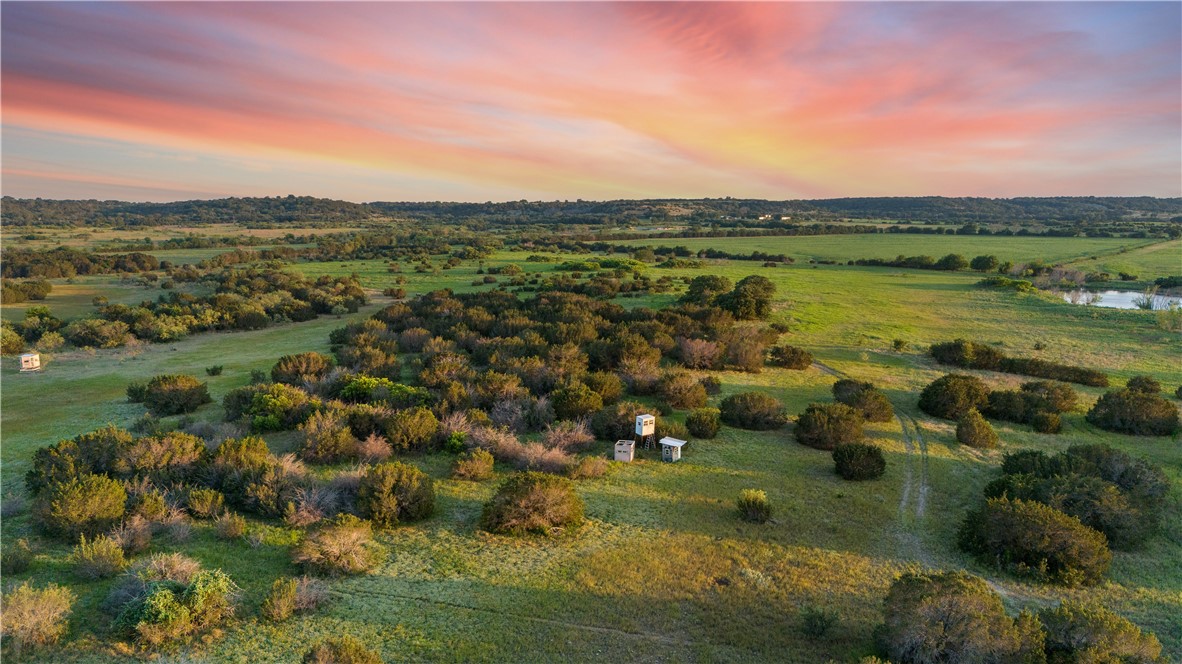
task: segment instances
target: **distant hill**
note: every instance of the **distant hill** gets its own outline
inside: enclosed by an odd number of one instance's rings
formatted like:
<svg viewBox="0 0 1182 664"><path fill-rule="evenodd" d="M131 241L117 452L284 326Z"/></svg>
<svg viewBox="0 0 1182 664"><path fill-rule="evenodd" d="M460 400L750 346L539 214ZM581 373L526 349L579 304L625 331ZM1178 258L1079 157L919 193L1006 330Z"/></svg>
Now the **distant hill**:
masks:
<svg viewBox="0 0 1182 664"><path fill-rule="evenodd" d="M423 202L385 202L357 203L321 198L289 196L185 201L166 203L134 203L118 201L22 199L3 197L0 207L5 223L18 226L148 226L235 222L247 224L294 225L350 224L387 218L418 219L448 222L479 221L508 225L562 223L592 225L612 225L642 222L708 223L718 221L752 220L831 221L843 219L884 219L923 223L1066 223L1112 221L1182 221L1182 198L1122 197L1064 197L996 199L986 198L902 197L770 201L758 199L657 199L597 201L520 201L493 203Z"/></svg>

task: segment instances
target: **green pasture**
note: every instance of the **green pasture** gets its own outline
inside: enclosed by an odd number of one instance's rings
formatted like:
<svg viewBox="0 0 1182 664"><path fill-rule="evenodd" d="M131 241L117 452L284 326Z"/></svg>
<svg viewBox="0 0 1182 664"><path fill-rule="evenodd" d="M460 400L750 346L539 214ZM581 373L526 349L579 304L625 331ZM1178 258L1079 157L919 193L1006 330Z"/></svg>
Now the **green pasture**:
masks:
<svg viewBox="0 0 1182 664"><path fill-rule="evenodd" d="M1043 607L1065 597L1095 600L1157 633L1173 660L1182 655L1182 446L1177 438L1140 438L1099 432L1084 421L1083 410L1066 416L1062 435L1042 435L1025 426L996 423L1003 447L981 452L956 444L952 424L923 416L915 406L918 390L945 371L924 354L928 344L961 336L999 345L1004 351L1104 369L1120 384L1133 374L1151 373L1171 391L1182 381L1182 338L1158 329L1153 313L1082 308L1045 296L979 289L977 274L802 264L765 269L755 262L717 261L700 270L647 269L651 277L719 273L736 280L756 272L774 281L778 290L773 319L790 324L782 342L803 346L833 370L880 385L904 418L913 418L927 446L927 460L897 421L867 425L868 438L885 448L889 470L879 482L847 483L834 476L829 454L796 444L789 427L770 433L725 428L716 440L692 440L680 464L661 464L650 452L631 465L614 464L605 478L577 482L590 521L582 531L554 540L491 536L475 528L481 507L497 484L448 480L449 456L438 454L406 458L436 478L437 508L434 517L381 535L390 554L374 574L331 582L333 601L327 609L277 626L260 618L257 610L273 578L296 573L286 554L297 534L280 523L250 522L263 535L260 545L218 542L203 524L188 543L157 537L153 551L179 550L227 571L244 587L239 621L220 639L168 657L195 661L292 662L320 637L348 632L380 651L387 661L535 661L542 657L567 661L851 662L870 652L884 592L897 573L917 567L966 568L991 580L1011 610ZM1091 589L1029 584L968 559L954 547L955 528L994 474L1004 452L1028 446L1051 451L1082 442L1106 442L1162 465L1175 482L1166 529L1139 552L1116 552L1108 581ZM215 402L197 411L198 418L219 419L221 397L285 353L326 349L329 330L375 311L377 303L354 316L278 326L254 332L195 335L180 342L51 357L43 375L22 376L4 359L0 397L3 413L2 479L5 493L19 493L33 449L111 422L127 426L144 412L123 398L125 384L161 373L190 373L208 381ZM805 245L804 252L844 252L842 258L928 253L995 253L1003 259L1057 261L1114 250L1133 241L885 235L734 239L746 248L702 240L729 251L787 251L789 242L846 241L848 246ZM81 598L65 648L49 652L42 661L108 662L117 656L99 605L111 583L75 580L64 562L69 547L45 544L27 578L71 583ZM411 295L447 286L459 292L495 288L498 284L474 286L476 262L436 273L415 273L412 263L391 274L385 260L294 264L305 275L356 273L367 288L405 287ZM723 396L740 391L767 390L797 414L811 402L828 400L834 377L815 366L803 372L769 368L758 374L722 372ZM738 521L733 500L746 487L766 490L776 511L771 523L759 526ZM838 623L825 638L810 638L801 629L801 611L818 606L837 612ZM501 252L484 261L485 268L514 262L528 273L553 271L553 264L526 262L527 253ZM3 543L33 532L26 511L4 521ZM676 293L618 300L629 306L666 306ZM1020 377L979 372L993 386L1018 385ZM268 438L275 450L291 449L292 433ZM878 241L906 241L908 246L866 253ZM1103 390L1079 388L1086 408ZM223 364L223 375L205 378L204 368ZM902 353L890 349L894 338L909 342Z"/></svg>
<svg viewBox="0 0 1182 664"><path fill-rule="evenodd" d="M958 253L970 258L979 255L996 255L1000 260L1018 263L1039 260L1048 263L1071 261L1152 244L1154 240L1095 238L1074 238L905 234L884 234L718 238L680 238L633 240L617 243L638 246L683 246L692 250L713 249L742 254L758 251L774 254L784 253L798 261L819 260L845 261L860 259L889 259L898 256L932 255L937 258L948 253Z"/></svg>

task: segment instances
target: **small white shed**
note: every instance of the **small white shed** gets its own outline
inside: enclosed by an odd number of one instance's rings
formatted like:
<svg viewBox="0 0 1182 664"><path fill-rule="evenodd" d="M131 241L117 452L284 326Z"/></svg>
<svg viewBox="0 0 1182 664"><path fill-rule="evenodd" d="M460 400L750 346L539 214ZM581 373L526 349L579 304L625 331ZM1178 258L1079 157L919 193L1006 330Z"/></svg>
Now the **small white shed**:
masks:
<svg viewBox="0 0 1182 664"><path fill-rule="evenodd" d="M634 461L635 447L635 441L631 440L618 440L615 445L614 457L615 461L630 462Z"/></svg>
<svg viewBox="0 0 1182 664"><path fill-rule="evenodd" d="M687 442L687 441L669 437L664 437L659 441L662 451L662 460L666 462L675 462L680 460L681 456L681 449Z"/></svg>
<svg viewBox="0 0 1182 664"><path fill-rule="evenodd" d="M635 432L636 436L643 437L655 435L655 416L648 414L636 415L635 428Z"/></svg>
<svg viewBox="0 0 1182 664"><path fill-rule="evenodd" d="M26 353L20 355L20 372L33 372L41 370L41 363L39 353Z"/></svg>

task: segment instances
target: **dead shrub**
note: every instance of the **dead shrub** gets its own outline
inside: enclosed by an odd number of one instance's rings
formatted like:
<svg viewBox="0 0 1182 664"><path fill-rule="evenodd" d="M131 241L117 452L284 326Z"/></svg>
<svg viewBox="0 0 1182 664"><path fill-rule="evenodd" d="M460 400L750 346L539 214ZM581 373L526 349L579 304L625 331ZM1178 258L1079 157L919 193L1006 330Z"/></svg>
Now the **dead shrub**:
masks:
<svg viewBox="0 0 1182 664"><path fill-rule="evenodd" d="M494 457L484 449L475 448L464 453L454 461L452 478L471 481L482 481L491 478L494 473Z"/></svg>
<svg viewBox="0 0 1182 664"><path fill-rule="evenodd" d="M246 521L244 517L232 511L227 511L222 514L215 523L216 534L219 539L227 541L234 540L240 538L245 534L246 528Z"/></svg>
<svg viewBox="0 0 1182 664"><path fill-rule="evenodd" d="M14 658L19 658L24 649L30 649L55 643L66 631L75 596L71 590L52 583L41 589L34 588L28 581L4 595L3 604L0 608L0 631Z"/></svg>
<svg viewBox="0 0 1182 664"><path fill-rule="evenodd" d="M597 457L582 457L578 459L567 468L567 475L573 479L591 479L601 477L606 473L608 466L608 462L605 458L596 456Z"/></svg>
<svg viewBox="0 0 1182 664"><path fill-rule="evenodd" d="M374 567L383 555L382 547L373 541L371 524L352 515L339 515L335 520L309 534L293 549L293 562L311 573L330 576L352 575L366 573Z"/></svg>
<svg viewBox="0 0 1182 664"><path fill-rule="evenodd" d="M305 486L296 490L293 500L288 503L284 516L285 523L294 527L306 527L323 519L337 512L338 495L328 487L320 485Z"/></svg>
<svg viewBox="0 0 1182 664"><path fill-rule="evenodd" d="M585 448L593 443L595 439L585 419L576 421L561 421L547 426L542 438L542 444L549 448L558 449L569 452L577 451Z"/></svg>
<svg viewBox="0 0 1182 664"><path fill-rule="evenodd" d="M379 463L386 460L392 455L393 451L391 446L384 437L376 433L372 433L358 444L357 451L358 456L363 462L370 463Z"/></svg>
<svg viewBox="0 0 1182 664"><path fill-rule="evenodd" d="M138 554L146 550L150 546L152 539L152 523L136 513L127 518L118 526L110 531L109 535L111 539L117 542L126 555L131 556Z"/></svg>

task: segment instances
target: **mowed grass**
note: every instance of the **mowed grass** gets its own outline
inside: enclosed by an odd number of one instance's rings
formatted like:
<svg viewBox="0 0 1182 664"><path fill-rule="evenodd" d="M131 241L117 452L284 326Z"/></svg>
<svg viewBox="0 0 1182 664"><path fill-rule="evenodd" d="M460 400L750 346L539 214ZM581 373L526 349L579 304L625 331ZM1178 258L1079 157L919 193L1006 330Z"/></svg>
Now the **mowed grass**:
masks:
<svg viewBox="0 0 1182 664"><path fill-rule="evenodd" d="M1182 275L1182 239L1154 244L1096 258L1086 258L1074 262L1069 266L1089 272L1109 272L1114 278L1122 272L1138 276L1142 281L1150 281L1160 276Z"/></svg>
<svg viewBox="0 0 1182 664"><path fill-rule="evenodd" d="M449 457L441 454L405 458L436 478L437 511L429 520L382 535L390 554L374 574L331 583L333 602L327 610L277 626L259 619L257 610L273 577L297 572L287 561L287 547L297 534L281 526L251 522L268 534L260 548L217 542L204 527L189 544L160 539L155 550L184 550L209 565L225 567L244 587L242 618L222 639L188 653L196 661L293 662L318 638L348 632L380 651L388 661L827 661L851 661L869 652L885 589L900 571L921 567L966 568L995 582L1011 611L1045 606L1067 597L1095 600L1158 633L1172 659L1182 658L1182 447L1177 439L1125 437L1096 431L1079 412L1069 415L1062 435L1041 435L1024 426L998 424L1004 447L982 453L956 444L951 423L926 418L915 407L918 390L945 371L923 353L928 343L963 336L1000 344L1007 353L1045 357L1105 369L1120 382L1137 373L1150 373L1172 388L1182 381L1182 341L1157 329L1151 313L1091 310L1041 297L977 289L975 275L838 266L761 268L758 263L721 261L704 270L649 269L650 275L764 274L779 287L773 319L791 324L784 342L807 347L828 367L881 386L902 414L914 417L928 445L926 464L916 447L910 453L898 421L868 425L866 435L888 453L888 473L876 482L846 483L834 476L829 454L798 445L787 428L773 432L748 432L726 427L716 440L693 440L680 464L663 464L647 451L634 465L615 464L604 478L577 482L590 521L582 531L557 539L492 537L476 528L481 508L497 484L448 480ZM1163 465L1175 483L1165 530L1139 552L1117 552L1108 581L1096 588L1072 589L1026 583L968 559L954 547L955 531L966 510L977 505L1004 452L1026 446L1052 451L1080 442L1106 442ZM124 384L166 371L202 375L205 365L225 364L224 375L208 379L215 400L284 353L327 349L327 332L344 321L322 320L255 332L198 336L173 344L59 360L42 376L18 376L7 362L3 374L4 490L18 489L32 449L111 421L127 425L143 411L123 401ZM96 609L108 586L77 581L63 566L67 546L42 551L32 577L72 583L82 597L68 652L54 651L46 661L107 661L107 620ZM797 414L811 401L827 401L834 377L812 367L804 372L769 368L757 375L722 371L723 396L745 390L767 390ZM296 264L305 275L357 273L368 288L395 286L385 261ZM403 264L410 294L445 287L474 291L475 263L434 274L419 274ZM734 498L745 487L767 490L776 514L769 525L744 524L735 515ZM801 629L801 611L814 605L838 612L839 622L825 638L809 638ZM513 262L529 272L554 269L507 251L485 261L485 267ZM31 531L27 515L5 521L4 543ZM665 306L676 294L618 300L629 306ZM1015 386L1021 378L986 372L980 374L993 386ZM293 437L288 433L269 440L275 449L290 450ZM904 353L889 349L895 337L912 344ZM1087 406L1103 390L1080 388ZM219 417L216 402L198 412L199 417ZM928 487L922 513L916 499L921 482Z"/></svg>
<svg viewBox="0 0 1182 664"><path fill-rule="evenodd" d="M1115 238L1065 238L994 236L966 236L911 234L857 234L843 235L719 238L680 238L633 240L617 243L638 246L683 246L692 250L713 249L742 254L758 251L773 254L785 254L798 261L823 260L889 259L898 256L932 255L937 258L948 253L958 253L970 258L979 255L995 254L1000 260L1017 263L1041 260L1048 263L1070 261L1117 251L1123 247L1133 249L1152 244L1154 240Z"/></svg>

